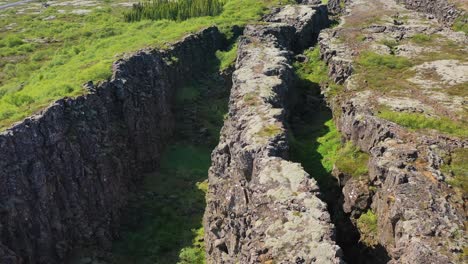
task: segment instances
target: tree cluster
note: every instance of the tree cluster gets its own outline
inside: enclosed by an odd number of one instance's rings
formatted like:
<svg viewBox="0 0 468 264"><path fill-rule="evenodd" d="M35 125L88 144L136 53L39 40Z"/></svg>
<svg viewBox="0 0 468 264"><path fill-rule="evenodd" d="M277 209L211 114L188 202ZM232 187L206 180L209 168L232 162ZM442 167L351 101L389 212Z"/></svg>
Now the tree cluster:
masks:
<svg viewBox="0 0 468 264"><path fill-rule="evenodd" d="M219 14L222 12L223 6L222 0L152 0L138 3L133 5L132 9L126 12L124 16L125 21L130 22L139 21L144 19L157 20L166 19L180 21L194 17L207 16L214 16Z"/></svg>

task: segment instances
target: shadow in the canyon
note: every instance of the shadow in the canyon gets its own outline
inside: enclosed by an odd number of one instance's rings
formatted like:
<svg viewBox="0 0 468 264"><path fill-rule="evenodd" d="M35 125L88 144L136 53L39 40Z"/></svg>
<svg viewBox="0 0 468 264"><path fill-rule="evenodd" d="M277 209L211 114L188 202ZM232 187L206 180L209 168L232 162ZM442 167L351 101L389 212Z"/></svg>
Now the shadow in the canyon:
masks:
<svg viewBox="0 0 468 264"><path fill-rule="evenodd" d="M298 80L294 91L291 95L290 118L289 122L290 128L290 157L292 161L301 163L305 170L317 181L321 191L321 198L327 203L329 212L336 229L336 240L338 245L342 248L344 255L344 259L347 263L354 264L370 264L387 263L389 258L385 249L379 245L375 248L369 247L360 242L360 236L359 232L347 214L343 210L343 195L341 189L335 177L331 176L331 169L332 165L327 155L334 155L336 144L340 144L340 139L335 135L329 133L338 133L330 130L328 122L333 122L331 110L327 107L320 93L320 86L316 83L311 82L307 80ZM329 142L335 140L336 142Z"/></svg>

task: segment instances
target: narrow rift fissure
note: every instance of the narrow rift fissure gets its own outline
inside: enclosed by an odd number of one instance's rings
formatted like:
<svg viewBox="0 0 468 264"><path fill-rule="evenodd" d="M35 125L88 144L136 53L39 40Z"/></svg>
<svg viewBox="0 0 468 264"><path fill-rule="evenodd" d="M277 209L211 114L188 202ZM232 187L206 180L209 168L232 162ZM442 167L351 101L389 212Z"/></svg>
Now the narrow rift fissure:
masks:
<svg viewBox="0 0 468 264"><path fill-rule="evenodd" d="M159 170L145 176L141 191L133 200L126 216L127 220L124 224L122 239L116 242L114 248L114 263L205 263L205 255L202 220L205 207L205 195L207 188L207 175L211 161L210 156L219 139L219 134L227 108L230 87L229 78L223 77L218 71L219 67L213 67L212 71L207 73L191 83L180 88L176 93L175 104L173 111L175 116L175 126L174 135L162 155Z"/></svg>
<svg viewBox="0 0 468 264"><path fill-rule="evenodd" d="M93 263L134 264L156 263L161 264L200 264L205 263L205 253L202 220L206 203L205 198L208 172L211 162L211 152L218 143L219 135L228 107L228 99L231 86L231 68L226 66L231 58L224 58L229 51L221 52L216 60L209 61L211 70L203 73L189 83L177 88L172 106L174 128L172 137L167 141L156 171L144 175L142 181L138 185L138 190L130 195L127 207L123 211L121 224L118 229L119 237L113 242L110 250L99 249L94 247L83 249L68 263L73 264ZM228 49L235 49L235 45L230 45Z"/></svg>
<svg viewBox="0 0 468 264"><path fill-rule="evenodd" d="M290 159L301 164L304 168L318 183L321 193L321 199L327 203L328 209L336 229L336 242L343 249L344 259L347 263L366 264L387 263L389 258L384 248L380 246L370 247L360 241L360 233L347 214L343 210L343 196L341 188L336 178L332 176L333 162L337 150L342 143L341 137L334 124L332 112L321 94L321 86L313 80L326 79L327 69L321 68L317 61L311 63L311 59L319 60L318 47L304 52L310 56L301 56L301 60L305 61L295 63L297 78L296 84L291 90L289 124ZM306 74L310 78L305 78L304 68L298 64L309 64ZM311 57L309 53L315 53Z"/></svg>

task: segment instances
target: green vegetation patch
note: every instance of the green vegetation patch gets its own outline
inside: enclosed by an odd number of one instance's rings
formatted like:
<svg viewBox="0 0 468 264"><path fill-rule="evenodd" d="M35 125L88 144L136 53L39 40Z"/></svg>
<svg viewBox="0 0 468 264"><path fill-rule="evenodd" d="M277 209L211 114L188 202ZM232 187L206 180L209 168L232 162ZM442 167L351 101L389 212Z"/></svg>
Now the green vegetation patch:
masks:
<svg viewBox="0 0 468 264"><path fill-rule="evenodd" d="M358 59L358 64L364 67L369 68L377 68L400 69L405 69L411 67L412 65L411 61L408 58L399 56L387 55L378 54L373 52L363 52Z"/></svg>
<svg viewBox="0 0 468 264"><path fill-rule="evenodd" d="M334 164L335 164L338 158L338 154L341 148L341 136L333 120L329 120L324 124L328 132L322 136L317 139L318 146L317 151L321 156L321 163L328 173L332 172Z"/></svg>
<svg viewBox="0 0 468 264"><path fill-rule="evenodd" d="M162 155L161 166L159 173L150 174L145 177L143 185L143 198L138 198L130 204L133 205L126 214L126 221L121 240L116 241L113 251L115 263L190 263L199 264L204 263L205 250L202 242L203 232L201 220L205 205L204 181L207 176L207 172L210 165L210 149L206 147L186 144L176 144L169 147Z"/></svg>
<svg viewBox="0 0 468 264"><path fill-rule="evenodd" d="M451 176L447 181L451 185L462 190L464 194L468 194L468 149L464 148L460 148L451 153L450 157L442 167L441 169L444 174Z"/></svg>
<svg viewBox="0 0 468 264"><path fill-rule="evenodd" d="M130 22L139 21L143 19L159 20L166 19L180 21L195 17L219 15L223 8L223 2L219 0L179 0L175 1L171 0L154 0L148 1L148 0L133 5L132 9L124 13L125 21Z"/></svg>
<svg viewBox="0 0 468 264"><path fill-rule="evenodd" d="M431 34L433 35L424 34L418 33L420 34L416 34L411 37L411 41L418 44L423 44L428 43L434 41L437 37L438 36Z"/></svg>
<svg viewBox="0 0 468 264"><path fill-rule="evenodd" d="M391 55L383 55L372 52L363 52L357 59L356 72L357 80L359 83L358 87L374 89L384 91L400 89L410 89L414 86L406 80L415 74L410 68L413 64L409 59L404 57Z"/></svg>
<svg viewBox="0 0 468 264"><path fill-rule="evenodd" d="M363 152L349 140L336 154L336 160L335 164L338 169L342 172L353 177L359 177L368 174L368 166L369 156L367 153Z"/></svg>
<svg viewBox="0 0 468 264"><path fill-rule="evenodd" d="M378 222L377 217L373 211L369 209L366 213L361 215L357 220L357 226L360 232L361 236L361 242L362 242L368 246L373 247L375 247L378 243Z"/></svg>
<svg viewBox="0 0 468 264"><path fill-rule="evenodd" d="M468 35L468 15L464 15L457 18L454 22L453 27L452 25L453 30L463 32Z"/></svg>
<svg viewBox="0 0 468 264"><path fill-rule="evenodd" d="M228 68L234 64L236 60L237 56L237 53L238 45L236 42L230 49L226 51L218 51L216 52L216 56L220 62L220 70L224 70Z"/></svg>
<svg viewBox="0 0 468 264"><path fill-rule="evenodd" d="M156 21L146 20L130 23L125 22L123 14L126 8L113 6L111 2L100 2L101 8L96 8L87 15L61 14L58 7L48 7L39 14L9 14L0 18L0 29L15 23L15 29L0 32L0 130L4 130L13 123L40 110L61 97L82 95L86 92L81 86L90 80L96 81L110 79L112 72L112 63L124 54L146 47L165 48L170 43L180 39L185 35L215 24L228 35L233 25L241 26L256 21L272 6L280 4L280 0L225 0L222 12L218 15L211 17L195 17L183 21L161 20Z"/></svg>
<svg viewBox="0 0 468 264"><path fill-rule="evenodd" d="M460 122L456 122L448 118L444 117L437 118L435 117L428 117L423 114L418 113L414 113L396 112L389 110L385 109L381 110L378 116L382 118L393 122L405 127L415 130L433 129L450 135L464 137L468 137L468 124Z"/></svg>
<svg viewBox="0 0 468 264"><path fill-rule="evenodd" d="M324 61L321 60L320 55L320 51L317 45L312 49L305 51L304 54L307 59L305 62L295 62L293 66L295 67L296 73L300 79L305 80L318 84L323 84L328 81L328 70L327 66Z"/></svg>

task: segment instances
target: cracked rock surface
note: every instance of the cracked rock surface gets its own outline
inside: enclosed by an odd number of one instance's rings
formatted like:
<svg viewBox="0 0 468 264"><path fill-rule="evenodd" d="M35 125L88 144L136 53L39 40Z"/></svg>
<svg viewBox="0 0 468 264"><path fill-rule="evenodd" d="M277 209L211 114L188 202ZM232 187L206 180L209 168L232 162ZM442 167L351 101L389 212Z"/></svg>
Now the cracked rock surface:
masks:
<svg viewBox="0 0 468 264"><path fill-rule="evenodd" d="M427 19L426 15L406 8L407 7L436 16L443 24L454 20L454 12L447 1L405 1L405 6L392 1L354 0L349 3L338 27L326 30L320 34L319 40L322 58L328 63L330 77L337 83L343 84L343 92L338 96L329 96L327 100L334 111L337 126L345 139L351 141L362 150L370 154L369 173L361 178L348 181L343 188L345 199L344 209L356 219L367 210L372 210L377 218L377 241L385 248L392 259L389 263L464 263L463 248L467 244L464 224L466 220L466 194L450 185L449 175L440 169L452 153L468 147L466 136L442 132L437 130L409 129L383 118L380 113L385 111L397 114L415 114L429 118L449 120L461 126L466 118L467 82L466 78L467 38L463 33L451 31L435 20ZM369 52L393 60L409 61L408 70L395 74L397 70L384 67L379 68L386 78L374 79L380 73L370 74L369 64L361 63ZM456 94L453 87L460 89ZM371 202L367 203L370 194Z"/></svg>
<svg viewBox="0 0 468 264"><path fill-rule="evenodd" d="M286 134L287 93L293 81L292 56L291 50L295 44L295 36L314 33L312 31L323 26L327 21L311 25L315 11L310 6L290 6L278 11L267 19L273 21L265 25L247 26L239 45L238 55L229 104L229 115L222 130L220 142L212 154L212 165L209 172L209 188L207 196L207 207L204 218L206 251L208 263L341 263L340 255L341 251L333 239L334 228L324 202L318 198L319 190L316 181L309 176L299 164L287 161L288 144Z"/></svg>

